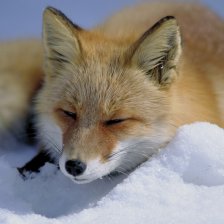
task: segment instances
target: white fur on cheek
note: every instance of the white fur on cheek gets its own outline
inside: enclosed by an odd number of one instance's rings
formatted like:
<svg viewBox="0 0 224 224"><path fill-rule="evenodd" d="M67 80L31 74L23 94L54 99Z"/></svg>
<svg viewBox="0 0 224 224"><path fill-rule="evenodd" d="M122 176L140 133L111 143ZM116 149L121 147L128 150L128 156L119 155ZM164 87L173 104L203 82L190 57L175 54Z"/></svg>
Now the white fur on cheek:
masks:
<svg viewBox="0 0 224 224"><path fill-rule="evenodd" d="M90 182L107 175L114 171L116 171L123 174L131 170L145 161L153 154L157 151L158 148L156 148L157 143L154 138L153 140L146 138L139 139L134 139L126 141L120 142L117 145L114 149L110 157L107 161L102 161L99 156L93 160L85 161L87 167L83 174L75 177L67 173L65 166L66 161L70 159L64 152L61 157L59 163L60 168L63 174L71 179L76 183L81 184Z"/></svg>
<svg viewBox="0 0 224 224"><path fill-rule="evenodd" d="M69 160L68 156L67 156L64 151L63 153L59 160L59 165L60 169L64 175L68 177L76 183L81 184L88 183L104 176L112 172L119 164L117 160L110 161L106 162L102 162L99 156L96 159L88 161L84 161L82 162L86 162L87 167L83 174L75 177L69 174L68 173L65 168L65 164L67 160ZM117 150L117 149L118 148L114 149Z"/></svg>
<svg viewBox="0 0 224 224"><path fill-rule="evenodd" d="M114 171L119 165L121 161L121 157L114 159L110 160L109 158L107 162L101 161L100 157L90 161L87 161L87 168L83 174L79 176L78 175L74 181L78 183L87 183L107 175ZM122 149L127 146L125 143L120 144L120 143L114 148L113 153L119 153L121 149Z"/></svg>
<svg viewBox="0 0 224 224"><path fill-rule="evenodd" d="M135 168L139 165L144 162L148 159L155 153L158 151L158 145L153 140L155 139L145 138L140 138L138 139L134 139L126 141L120 142L117 148L117 153L115 153L113 157L113 154L111 158L113 160L117 160L117 164L118 164L115 170L119 173L125 173Z"/></svg>
<svg viewBox="0 0 224 224"><path fill-rule="evenodd" d="M39 138L42 143L47 150L54 156L57 156L61 154L62 153L63 145L62 132L61 130L52 119L50 116L45 115L41 115L38 117L37 124Z"/></svg>
<svg viewBox="0 0 224 224"><path fill-rule="evenodd" d="M76 183L81 184L88 183L102 177L107 175L114 171L119 171L122 173L126 172L125 171L123 167L123 166L126 162L126 157L129 157L129 149L130 151L131 146L136 146L136 143L139 143L139 141L125 141L117 144L117 146L115 147L111 156L106 162L102 161L101 161L100 157L97 157L96 159L88 161L84 161L82 162L86 162L87 167L83 174L75 177L69 174L68 173L65 168L65 164L67 160L69 160L68 156L67 156L64 151L61 157L60 156L59 165L61 170L64 175L68 177ZM128 161L132 163L126 164L128 169L132 168L133 164L138 165L145 157L140 156L140 161L138 155L137 158L135 152L134 154L130 154L131 155Z"/></svg>

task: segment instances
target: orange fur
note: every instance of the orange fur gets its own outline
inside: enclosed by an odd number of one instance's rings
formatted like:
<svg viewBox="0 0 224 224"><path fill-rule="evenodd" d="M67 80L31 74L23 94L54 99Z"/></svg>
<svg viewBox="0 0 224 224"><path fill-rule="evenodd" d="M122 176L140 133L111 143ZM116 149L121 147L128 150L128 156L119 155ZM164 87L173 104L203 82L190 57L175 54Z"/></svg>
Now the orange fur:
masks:
<svg viewBox="0 0 224 224"><path fill-rule="evenodd" d="M39 115L40 132L44 130L42 118L49 120L57 126L63 135L63 149L69 159L80 159L86 163L99 157L101 161L105 164L119 143L132 140L148 139L153 149L157 149L167 144L174 135L176 130L179 126L197 121L207 121L224 127L224 92L223 88L224 80L224 46L224 25L223 20L203 6L191 4L149 3L127 8L111 17L104 23L88 31L84 30L73 24L63 15L53 9L46 10L44 14L43 42L44 50L44 59L38 42L27 42L7 44L0 56L2 58L9 54L16 58L20 58L20 63L12 63L13 60L0 61L1 75L0 83L4 78L4 65L10 67L8 76L10 85L19 86L25 91L18 90L18 102L22 108L27 108L29 102L40 83L44 78L44 84L37 97L36 111ZM31 57L32 53L27 50L27 58L18 56L30 43L36 52L35 61ZM175 16L180 29L182 40L182 54L180 42L179 29L174 19L170 17L162 21L153 28L149 30L158 20L168 15ZM71 111L78 116L74 119L65 115L63 111ZM14 114L11 118L3 118L5 123L10 125L16 117ZM123 120L114 125L107 125L106 121L121 119ZM19 82L14 83L15 77L14 73L19 73ZM45 77L40 67L43 59ZM20 94L24 96L23 100L19 99ZM173 48L168 48L171 43ZM0 113L2 113L2 102L1 106ZM162 57L162 62L158 60ZM21 112L26 113L26 109ZM10 106L6 104L6 108Z"/></svg>

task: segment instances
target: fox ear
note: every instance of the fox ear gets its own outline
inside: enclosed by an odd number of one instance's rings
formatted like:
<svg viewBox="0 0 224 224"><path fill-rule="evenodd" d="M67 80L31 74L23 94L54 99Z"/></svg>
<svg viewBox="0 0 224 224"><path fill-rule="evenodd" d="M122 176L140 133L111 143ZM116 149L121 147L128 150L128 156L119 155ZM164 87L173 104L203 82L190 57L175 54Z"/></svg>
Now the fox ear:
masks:
<svg viewBox="0 0 224 224"><path fill-rule="evenodd" d="M70 63L74 64L78 59L81 53L81 49L78 38L78 33L81 29L80 27L72 23L64 14L57 10L51 7L47 7L44 12L43 17L43 32L42 36L44 49L45 63L44 68L48 76L49 72L52 77L61 73L61 69L66 65L64 64Z"/></svg>
<svg viewBox="0 0 224 224"><path fill-rule="evenodd" d="M131 48L129 52L132 52L132 62L136 64L139 68L145 72L154 83L160 86L170 84L175 78L176 74L175 69L179 60L181 53L181 40L179 28L175 18L171 16L169 16L162 19L158 22L151 28L144 33L134 44Z"/></svg>

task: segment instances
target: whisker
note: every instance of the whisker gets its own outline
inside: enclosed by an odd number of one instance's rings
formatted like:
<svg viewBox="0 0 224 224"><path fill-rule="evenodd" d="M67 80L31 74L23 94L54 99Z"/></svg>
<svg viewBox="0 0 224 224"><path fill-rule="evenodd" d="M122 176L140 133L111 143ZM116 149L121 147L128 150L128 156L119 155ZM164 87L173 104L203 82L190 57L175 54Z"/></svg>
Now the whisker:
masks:
<svg viewBox="0 0 224 224"><path fill-rule="evenodd" d="M53 148L54 150L60 153L62 152L62 150L55 142L49 135L46 135L45 137L45 141L43 141L44 146L51 149ZM47 141L49 142L46 142Z"/></svg>
<svg viewBox="0 0 224 224"><path fill-rule="evenodd" d="M114 171L126 176L128 176L128 174L126 172L122 171L119 169L115 169Z"/></svg>
<svg viewBox="0 0 224 224"><path fill-rule="evenodd" d="M135 150L129 150L140 144L144 143L144 141L138 141L140 142L136 142L136 143L123 148L121 150L110 155L109 159L110 161L113 160L117 159L126 154L131 153L136 153L134 154L141 156L146 158L144 159L149 159L147 158L151 157L141 151L140 152ZM150 147L148 144L147 147L148 150L153 149L153 147Z"/></svg>
<svg viewBox="0 0 224 224"><path fill-rule="evenodd" d="M147 155L142 152L134 151L129 151L126 153L133 153L140 156L145 157L143 158L148 159L151 157Z"/></svg>

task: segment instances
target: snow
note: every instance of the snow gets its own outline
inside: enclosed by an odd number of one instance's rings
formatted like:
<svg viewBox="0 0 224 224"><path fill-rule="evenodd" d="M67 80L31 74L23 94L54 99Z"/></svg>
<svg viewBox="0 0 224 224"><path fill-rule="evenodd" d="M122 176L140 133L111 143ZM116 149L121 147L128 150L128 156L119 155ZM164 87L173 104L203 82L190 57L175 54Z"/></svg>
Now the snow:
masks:
<svg viewBox="0 0 224 224"><path fill-rule="evenodd" d="M224 130L215 125L207 123L196 123L181 127L174 138L168 146L127 176L114 177L110 179L106 178L84 185L76 185L66 177L52 164L45 164L40 173L25 181L19 176L15 167L22 164L35 154L35 150L22 145L15 150L6 150L1 153L0 160L0 224L34 224L91 223L106 224L127 223L180 224L224 224Z"/></svg>

